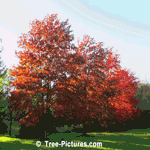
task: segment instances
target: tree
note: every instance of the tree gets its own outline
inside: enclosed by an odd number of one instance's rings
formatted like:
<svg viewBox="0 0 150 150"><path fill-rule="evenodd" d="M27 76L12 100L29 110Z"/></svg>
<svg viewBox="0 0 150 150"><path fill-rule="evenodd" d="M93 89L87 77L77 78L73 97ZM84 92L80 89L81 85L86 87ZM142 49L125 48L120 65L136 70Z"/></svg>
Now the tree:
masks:
<svg viewBox="0 0 150 150"><path fill-rule="evenodd" d="M4 64L2 59L1 58L0 56L1 61L0 59L0 77L4 76L6 74L7 70L5 65ZM1 46L0 51L1 54L4 49L3 46ZM2 39L0 37L0 43L2 43Z"/></svg>
<svg viewBox="0 0 150 150"><path fill-rule="evenodd" d="M150 101L149 103L150 99L150 87L148 83L147 84L143 84L143 83L139 85L138 85L137 89L136 98L140 100L141 102L139 105L140 108L146 110L150 110Z"/></svg>
<svg viewBox="0 0 150 150"><path fill-rule="evenodd" d="M0 111L1 121L8 120L10 121L10 131L9 133L11 137L11 131L12 117L12 113L13 112L9 111L9 106L8 99L10 92L9 94L10 83L9 85L10 80L11 80L13 79L9 76L9 72L8 69L4 64L2 60L0 60ZM3 47L1 47L0 52L4 51L3 50ZM2 39L0 39L1 43L2 41Z"/></svg>
<svg viewBox="0 0 150 150"><path fill-rule="evenodd" d="M5 112L5 114L8 110L8 106L7 108L8 104L8 100L9 90L9 84L10 86L9 81L10 81L8 69L6 66L7 65L4 65L3 61L0 56L1 61L0 59L0 103L1 107L0 112ZM0 51L1 53L4 49L1 45L1 47ZM2 39L0 39L1 44L2 43Z"/></svg>
<svg viewBox="0 0 150 150"><path fill-rule="evenodd" d="M27 126L35 125L34 124L39 121L39 117L44 113L46 113L46 108L50 107L54 104L52 96L59 91L56 91L56 87L51 88L51 84L53 81L55 86L56 80L60 80L63 78L67 78L65 73L66 63L66 59L67 53L71 50L69 49L74 49L74 45L70 43L73 39L73 35L70 35L70 26L65 27L68 23L68 20L64 22L60 22L57 18L57 15L50 15L52 16L47 15L42 21L36 20L30 23L31 29L28 34L24 34L20 37L20 41L18 41L19 47L25 49L21 52L15 52L20 59L19 65L10 70L11 76L15 77L15 81L10 83L17 88L13 91L10 91L11 95L9 101L11 105L14 112L18 112L15 117L19 117L21 113L18 111L26 111L26 117L20 119L19 124L24 124ZM33 106L33 99L36 102ZM41 84L44 83L44 85Z"/></svg>
<svg viewBox="0 0 150 150"><path fill-rule="evenodd" d="M31 29L28 34L24 34L20 37L19 46L25 50L22 52L18 52L18 56L20 59L20 65L10 70L12 76L16 77L14 82L10 83L18 89L11 91L11 97L8 99L14 112L26 110L26 117L21 119L18 123L28 126L35 124L39 121L39 116L46 112L46 108L51 107L54 111L53 117L57 118L58 116L65 117L66 121L71 119L75 116L78 122L83 122L87 119L85 123L90 122L90 119L95 119L97 118L101 126L107 126L105 119L109 119L116 118L121 121L132 117L137 110L134 104L138 104L139 101L134 98L136 81L134 83L135 77L131 75L125 69L121 69L117 55L113 56L112 49L108 50L104 50L102 47L102 43L95 43L89 36L85 35L82 42L78 43L78 48L71 43L73 37L70 33L70 26L66 27L68 21L60 23L57 19L57 15L46 16L43 21L36 20L31 23ZM36 104L32 104L33 98L36 98ZM51 82L54 82L55 87L51 88ZM71 53L71 49L75 51L75 53ZM35 97L40 93L40 97ZM66 74L70 74L68 78ZM43 80L44 85L41 84ZM55 97L51 98L53 94Z"/></svg>
<svg viewBox="0 0 150 150"><path fill-rule="evenodd" d="M5 99L6 95L6 91L4 91L4 86L3 88L4 84L4 80L6 75L4 75L0 77L0 122L1 126L0 131L1 134L5 134L7 131L8 126L3 122L5 117L6 117L6 114L8 113L6 113L8 110L7 106L8 108L8 106L6 102L7 102Z"/></svg>
<svg viewBox="0 0 150 150"><path fill-rule="evenodd" d="M2 57L0 57L0 90L1 96L0 100L3 101L5 100L6 96L4 90L6 88L6 84L4 80L5 80L7 71L7 69L3 62ZM1 45L0 52L1 54L4 49ZM0 43L2 43L2 39L0 37Z"/></svg>
<svg viewBox="0 0 150 150"><path fill-rule="evenodd" d="M89 120L85 124L93 118L98 119L101 126L108 127L108 120L115 118L121 122L133 117L137 113L138 109L136 106L139 102L135 97L136 86L138 82L135 81L136 79L132 73L130 74L129 70L121 68L118 60L118 55L113 56L112 49L104 51L104 49L101 49L102 43L98 43L97 45L93 45L94 42L90 38L89 36L84 36L83 41L78 45L78 49L75 49L77 54L69 55L68 60L68 67L67 67L70 77L67 81L57 83L62 90L57 94L57 98L55 100L55 112L57 112L57 116L62 115L60 116L65 116L66 109L71 115L65 118L69 120L72 116L76 116L78 120ZM92 53L88 55L91 51Z"/></svg>
<svg viewBox="0 0 150 150"><path fill-rule="evenodd" d="M8 71L8 67L7 69L7 72L5 73L6 74L0 77L0 85L1 83L0 88L1 88L0 101L0 114L2 118L1 117L1 121L10 121L9 128L9 134L11 137L11 127L14 116L14 112L13 114L12 111L9 102L8 104L8 99L10 95L9 90L9 89L13 87L10 85L10 81L13 81L13 78L9 76L10 72Z"/></svg>

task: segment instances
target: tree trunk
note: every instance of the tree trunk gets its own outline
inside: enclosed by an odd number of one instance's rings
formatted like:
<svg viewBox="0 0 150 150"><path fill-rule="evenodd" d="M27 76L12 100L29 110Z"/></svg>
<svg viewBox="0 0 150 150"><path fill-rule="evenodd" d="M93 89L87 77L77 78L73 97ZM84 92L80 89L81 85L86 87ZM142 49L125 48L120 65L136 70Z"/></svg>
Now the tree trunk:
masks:
<svg viewBox="0 0 150 150"><path fill-rule="evenodd" d="M12 120L12 111L10 111L10 125L9 134L11 137L11 132Z"/></svg>

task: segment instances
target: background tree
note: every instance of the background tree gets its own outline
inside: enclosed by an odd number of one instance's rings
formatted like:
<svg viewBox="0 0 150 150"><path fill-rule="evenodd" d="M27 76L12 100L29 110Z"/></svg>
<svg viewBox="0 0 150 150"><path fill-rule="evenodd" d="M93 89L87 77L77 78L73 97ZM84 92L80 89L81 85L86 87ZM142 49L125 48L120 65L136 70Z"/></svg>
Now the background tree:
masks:
<svg viewBox="0 0 150 150"><path fill-rule="evenodd" d="M4 119L5 119L9 112L8 108L8 104L6 100L7 96L7 95L6 91L3 91L7 89L4 89L4 86L6 86L6 82L5 84L4 82L6 75L5 73L4 75L0 77L0 126L1 126L0 130L0 134L4 134L8 132L7 131L8 126L7 126L5 122L4 124Z"/></svg>
<svg viewBox="0 0 150 150"><path fill-rule="evenodd" d="M0 57L1 61L0 59L0 111L1 121L1 125L3 124L2 122L6 122L4 123L7 124L7 127L8 126L10 125L10 135L11 133L11 124L12 119L9 117L13 114L12 113L11 114L9 110L8 106L9 108L8 97L10 96L9 89L11 87L9 82L11 81L9 80L13 80L12 79L9 74L11 72L9 72L7 67L5 66L7 65L4 65L3 61ZM5 48L1 47L0 51L1 53L4 49ZM10 122L10 124L8 125L7 123L8 123L9 120ZM2 39L0 39L1 44L2 43Z"/></svg>
<svg viewBox="0 0 150 150"><path fill-rule="evenodd" d="M149 87L150 84L147 83L145 84L142 83L138 85L136 94L136 98L140 100L141 103L139 105L140 108L144 110L150 110L150 85Z"/></svg>
<svg viewBox="0 0 150 150"><path fill-rule="evenodd" d="M3 102L5 98L4 93L4 88L5 84L4 86L5 82L4 84L4 79L6 76L7 69L3 62L1 55L0 58L0 77L1 79L0 84L0 88L1 98L0 98ZM1 46L2 40L0 37L0 47L1 45L0 50L0 52L1 54L4 49L2 45Z"/></svg>
<svg viewBox="0 0 150 150"><path fill-rule="evenodd" d="M3 111L4 113L4 109L6 110L7 108L6 107L8 106L8 102L9 86L9 77L8 73L9 75L8 68L4 65L1 55L0 58L0 106L5 108L0 108L1 113ZM1 48L0 49L0 53L3 53L1 52L5 49L4 48L1 43L2 43L2 39L0 37L0 44Z"/></svg>
<svg viewBox="0 0 150 150"><path fill-rule="evenodd" d="M0 113L1 119L2 123L1 121L1 127L3 123L5 123L7 125L7 129L9 126L9 134L11 137L11 126L14 118L14 114L11 110L10 103L9 105L8 101L10 94L9 89L12 88L14 88L10 85L10 81L13 81L13 79L14 78L10 77L10 72L8 70L7 68L7 72L1 77L0 78L1 96L0 94ZM1 134L4 130L3 126L1 129L2 129L2 130ZM4 132L7 133L7 131Z"/></svg>
<svg viewBox="0 0 150 150"><path fill-rule="evenodd" d="M6 74L7 70L6 65L4 65L1 55L0 58L0 77L4 76ZM0 49L0 53L3 53L1 52L5 49L4 48L1 44L2 43L2 39L0 38L0 47L1 45Z"/></svg>

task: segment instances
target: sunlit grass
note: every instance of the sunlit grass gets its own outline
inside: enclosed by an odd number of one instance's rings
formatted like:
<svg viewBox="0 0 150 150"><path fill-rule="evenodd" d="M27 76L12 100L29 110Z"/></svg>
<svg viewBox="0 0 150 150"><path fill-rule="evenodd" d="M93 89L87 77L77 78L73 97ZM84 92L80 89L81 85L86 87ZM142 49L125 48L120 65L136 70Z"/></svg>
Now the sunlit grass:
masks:
<svg viewBox="0 0 150 150"><path fill-rule="evenodd" d="M150 149L150 129L144 129L142 130L134 129L134 132L118 133L109 133L105 132L101 133L86 133L92 137L81 137L83 136L77 137L83 133L74 133L76 132L68 133L59 133L48 136L49 140L47 141L52 142L56 142L61 143L62 139L65 141L69 142L73 141L74 142L86 142L88 145L90 141L91 142L102 142L102 147L76 147L76 149L84 150L85 149L98 149L125 150L134 150L132 149L141 150L146 150ZM0 144L2 149L8 149L10 150L15 148L15 150L19 150L24 149L29 150L42 150L51 149L48 147L46 147L46 143L41 141L41 147L36 147L36 143L37 139L28 140L24 139L13 138L13 136L11 137L8 136L10 135L0 135ZM59 146L57 147L52 147L50 148L57 149L69 149L67 150L73 149L75 149L71 147Z"/></svg>

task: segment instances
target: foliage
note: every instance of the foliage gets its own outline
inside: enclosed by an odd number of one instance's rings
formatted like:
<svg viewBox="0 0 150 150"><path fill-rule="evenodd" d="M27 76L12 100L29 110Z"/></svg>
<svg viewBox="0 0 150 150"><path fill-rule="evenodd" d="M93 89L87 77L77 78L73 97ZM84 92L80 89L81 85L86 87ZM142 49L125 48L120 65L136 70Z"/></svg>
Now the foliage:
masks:
<svg viewBox="0 0 150 150"><path fill-rule="evenodd" d="M59 82L58 84L62 91L57 94L57 98L55 100L55 111L58 113L56 114L61 116L65 115L66 110L70 113L67 118L71 120L72 116L76 116L80 120L84 120L87 118L98 118L102 126L107 126L107 122L103 120L108 119L117 118L121 123L127 119L131 118L138 110L136 106L139 102L135 97L135 92L137 83L135 80L137 79L126 69L121 69L118 59L118 55L113 56L112 49L104 51L101 47L103 43L94 44L93 40L89 36L85 35L83 39L80 43L78 41L78 47L74 56L70 55L68 57L68 65L67 69L70 76L67 81Z"/></svg>
<svg viewBox="0 0 150 150"><path fill-rule="evenodd" d="M0 73L0 77L1 77L5 75L7 71L6 66L4 64L2 59L1 58L0 56L0 68L1 66ZM1 54L4 49L3 46L1 46L0 51ZM2 40L0 37L0 42L1 44Z"/></svg>
<svg viewBox="0 0 150 150"><path fill-rule="evenodd" d="M13 81L13 79L10 75L10 73L7 67L7 73L6 71L5 75L1 76L0 79L0 87L1 91L0 98L0 108L1 106L0 111L0 113L2 121L3 121L4 118L6 122L6 120L9 121L10 121L10 112L9 107L10 105L8 101L9 95L10 97L9 89L13 87L10 85L10 81ZM12 119L14 116L14 114L12 114Z"/></svg>
<svg viewBox="0 0 150 150"><path fill-rule="evenodd" d="M1 110L2 113L9 104L8 103L9 89L11 86L10 87L10 82L12 79L9 74L11 73L9 71L7 67L7 72L2 76L0 78L0 94L1 92L0 97L0 105L4 107L5 108Z"/></svg>
<svg viewBox="0 0 150 150"><path fill-rule="evenodd" d="M140 100L141 103L139 105L140 108L146 110L150 110L150 87L148 83L147 84L141 83L137 88L136 97L139 101Z"/></svg>
<svg viewBox="0 0 150 150"><path fill-rule="evenodd" d="M36 20L30 23L31 29L28 34L24 34L20 37L20 41L18 41L19 46L25 50L21 52L18 52L18 56L20 59L19 65L13 69L10 69L11 75L15 77L15 82L11 82L12 86L14 86L18 89L10 92L12 96L8 99L11 104L12 108L14 112L26 110L26 118L20 120L20 124L24 123L28 126L34 124L39 120L39 116L41 116L43 112L45 112L47 107L52 106L54 102L52 96L57 92L55 86L52 88L50 83L54 82L54 86L56 81L56 80L60 80L63 78L67 78L64 72L66 67L66 60L65 58L70 49L70 48L74 49L74 45L70 43L73 39L73 37L70 33L70 26L66 27L68 20L64 22L60 22L57 18L57 15L50 15L52 16L47 15L43 21ZM18 114L14 117L19 117L20 113L16 113ZM36 102L33 106L33 101L34 99ZM44 83L44 85L41 84ZM37 95L40 94L40 96ZM16 54L17 56L17 51Z"/></svg>
<svg viewBox="0 0 150 150"><path fill-rule="evenodd" d="M9 83L9 81L7 79L8 68L6 68L6 66L4 64L2 59L1 58L0 56L0 104L5 107L4 105L6 105L3 103L6 103L6 100L5 100L7 96L8 92L8 88L7 90ZM1 46L0 50L0 54L2 52L4 48ZM0 37L0 42L2 42L2 40Z"/></svg>
<svg viewBox="0 0 150 150"><path fill-rule="evenodd" d="M101 126L107 126L107 123L105 119L109 119L116 118L121 122L132 117L139 110L135 107L139 102L135 97L135 92L138 82L132 73L131 75L129 70L121 68L118 54L113 55L112 49L102 49L103 43L97 43L87 35L83 36L83 41L78 41L78 47L75 47L71 42L73 39L73 35L70 35L70 26L66 27L68 20L60 23L58 19L56 21L57 15L48 15L43 21L36 20L31 23L31 29L28 34L24 34L20 37L19 46L25 50L16 54L20 59L20 65L10 70L12 76L16 77L14 82L10 83L18 89L11 91L11 97L8 99L14 112L26 110L26 118L22 118L18 123L28 126L32 125L39 121L39 116L41 116L43 112L46 112L46 108L51 107L54 111L54 118L59 116L64 117L69 120L75 116L79 122L83 122L87 117L89 122L91 118L97 118ZM54 82L55 87L51 87L52 82ZM32 100L34 99L36 102L33 106ZM72 49L76 53L71 53ZM15 117L19 117L19 112ZM54 94L56 97L51 98ZM45 85L41 85L43 81ZM40 93L40 97L36 95ZM69 74L69 77L65 74Z"/></svg>
<svg viewBox="0 0 150 150"><path fill-rule="evenodd" d="M8 120L10 117L9 108L8 110L9 105L8 101L9 93L9 89L11 86L10 87L10 82L12 79L9 74L10 73L8 69L1 59L0 62L0 68L1 66L0 73L0 118L1 116L0 120L3 121L5 121L2 119ZM2 47L1 46L0 52L2 52L4 48ZM0 39L1 42L3 40L1 39ZM3 124L3 122L0 123Z"/></svg>

